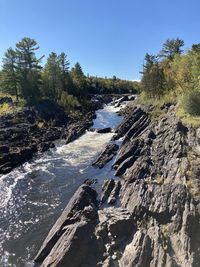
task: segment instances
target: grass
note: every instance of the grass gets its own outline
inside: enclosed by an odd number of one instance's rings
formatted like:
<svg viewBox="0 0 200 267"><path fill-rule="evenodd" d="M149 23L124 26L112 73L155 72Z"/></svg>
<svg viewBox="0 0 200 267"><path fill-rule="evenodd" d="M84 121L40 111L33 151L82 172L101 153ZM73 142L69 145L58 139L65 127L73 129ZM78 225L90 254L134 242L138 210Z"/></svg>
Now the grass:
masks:
<svg viewBox="0 0 200 267"><path fill-rule="evenodd" d="M12 98L13 103L15 104L11 105L8 103L6 103L0 104L0 116L8 114L13 113L20 110L22 107L26 106L24 99L21 99L21 97L17 103L16 101L16 97L12 95L8 94L7 94L0 92L0 99L4 97L8 97Z"/></svg>
<svg viewBox="0 0 200 267"><path fill-rule="evenodd" d="M152 109L148 112L150 117L153 121L157 121L161 119L165 115L165 111L161 108L164 104L169 103L176 105L176 116L181 120L184 125L189 125L195 128L199 128L200 126L200 116L193 116L188 114L183 108L182 97L180 96L177 97L173 92L169 92L161 97L162 98L150 98L148 97L143 93L142 92L136 101L137 106L138 105L145 105L149 106L152 105Z"/></svg>
<svg viewBox="0 0 200 267"><path fill-rule="evenodd" d="M147 97L144 93L141 93L140 97L136 100L136 104L141 105L152 106L152 108L148 111L150 118L154 121L160 120L166 114L164 110L163 108L162 110L162 106L167 103L172 103L170 104L176 105L177 103L177 99L174 93L171 92L167 93L159 98L151 98Z"/></svg>
<svg viewBox="0 0 200 267"><path fill-rule="evenodd" d="M186 113L180 103L177 109L176 108L176 113L177 117L179 117L184 125L189 125L195 128L199 128L200 126L200 116L192 116Z"/></svg>

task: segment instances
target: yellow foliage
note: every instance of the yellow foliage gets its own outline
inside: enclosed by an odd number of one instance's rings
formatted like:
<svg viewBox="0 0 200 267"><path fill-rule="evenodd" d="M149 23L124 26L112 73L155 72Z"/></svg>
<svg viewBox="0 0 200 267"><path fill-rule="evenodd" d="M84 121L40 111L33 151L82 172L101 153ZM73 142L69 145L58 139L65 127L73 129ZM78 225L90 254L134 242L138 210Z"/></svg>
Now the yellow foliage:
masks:
<svg viewBox="0 0 200 267"><path fill-rule="evenodd" d="M13 109L9 104L5 103L1 105L0 106L0 115L3 115L8 114L13 112Z"/></svg>

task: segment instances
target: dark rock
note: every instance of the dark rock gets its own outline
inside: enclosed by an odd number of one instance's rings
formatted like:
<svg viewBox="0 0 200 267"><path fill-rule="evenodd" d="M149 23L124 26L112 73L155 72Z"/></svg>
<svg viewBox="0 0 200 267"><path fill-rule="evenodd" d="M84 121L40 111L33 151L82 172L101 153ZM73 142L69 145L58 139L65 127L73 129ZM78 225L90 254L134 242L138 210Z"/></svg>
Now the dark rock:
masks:
<svg viewBox="0 0 200 267"><path fill-rule="evenodd" d="M39 145L39 150L40 152L44 152L48 150L50 148L54 148L55 146L55 144L50 142L51 143L45 142L47 143L43 143Z"/></svg>
<svg viewBox="0 0 200 267"><path fill-rule="evenodd" d="M121 183L120 181L116 181L115 184L114 188L112 190L108 199L108 204L114 204L116 201L119 195L119 194L121 187Z"/></svg>
<svg viewBox="0 0 200 267"><path fill-rule="evenodd" d="M9 151L9 146L5 145L1 145L0 148L0 153L8 153Z"/></svg>
<svg viewBox="0 0 200 267"><path fill-rule="evenodd" d="M112 130L112 128L108 127L109 128L97 129L97 133L110 133Z"/></svg>
<svg viewBox="0 0 200 267"><path fill-rule="evenodd" d="M63 109L55 103L49 100L45 99L46 100L43 100L38 103L36 108L39 115L44 121L52 121L52 126L55 126L60 127L67 124L69 122L69 118L66 115Z"/></svg>
<svg viewBox="0 0 200 267"><path fill-rule="evenodd" d="M36 262L40 262L47 258L45 261L43 266L48 266L47 263L52 260L54 261L58 261L58 265L51 265L54 266L58 266L63 259L63 257L66 263L68 257L71 259L68 253L69 252L61 250L61 247L65 247L66 242L72 242L73 247L73 240L79 228L81 232L80 234L81 236L87 232L81 230L84 229L90 232L88 236L90 239L90 235L94 229L96 222L97 218L98 218L96 209L97 201L97 195L96 191L89 186L85 185L81 185L74 195L60 217L54 225L47 237L44 241L35 259ZM89 225L86 223L87 219L84 219L84 215L87 218L88 211L87 207L91 207L90 209L90 213L93 212L94 221ZM84 238L77 238L82 242ZM73 255L78 251L72 251ZM59 246L60 248L61 255L59 253ZM89 242L88 238L86 242ZM58 253L60 256L57 256ZM91 215L88 216L91 217Z"/></svg>
<svg viewBox="0 0 200 267"><path fill-rule="evenodd" d="M115 181L112 179L108 180L105 180L103 185L102 187L102 191L101 202L102 204L107 201L112 191L115 186Z"/></svg>
<svg viewBox="0 0 200 267"><path fill-rule="evenodd" d="M108 144L105 149L100 155L96 161L91 165L93 165L99 168L103 168L106 164L107 163L111 160L112 160L113 156L116 154L119 147L117 144Z"/></svg>
<svg viewBox="0 0 200 267"><path fill-rule="evenodd" d="M4 104L5 103L9 104L13 104L13 101L11 97L3 97L1 98L0 99L0 105Z"/></svg>

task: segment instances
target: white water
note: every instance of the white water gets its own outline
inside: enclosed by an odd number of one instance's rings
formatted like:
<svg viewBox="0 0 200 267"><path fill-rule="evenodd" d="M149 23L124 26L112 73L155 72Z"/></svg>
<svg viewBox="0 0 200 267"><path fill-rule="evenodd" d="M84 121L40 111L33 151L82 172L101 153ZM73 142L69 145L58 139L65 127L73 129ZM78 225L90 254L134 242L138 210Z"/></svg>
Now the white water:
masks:
<svg viewBox="0 0 200 267"><path fill-rule="evenodd" d="M39 155L31 161L16 169L10 173L1 177L0 184L0 267L28 267L33 265L32 260L46 235L53 224L65 207L70 198L81 183L87 178L97 179L96 189L99 189L103 180L113 176L113 172L111 168L112 161L102 170L92 167L91 164L109 141L112 137L113 133L100 134L96 132L87 131L86 133L72 143L65 145L63 140L56 143L56 148L50 150L42 155ZM121 122L121 118L115 113L120 109L108 104L104 109L97 111L97 117L94 121L93 128L115 127Z"/></svg>

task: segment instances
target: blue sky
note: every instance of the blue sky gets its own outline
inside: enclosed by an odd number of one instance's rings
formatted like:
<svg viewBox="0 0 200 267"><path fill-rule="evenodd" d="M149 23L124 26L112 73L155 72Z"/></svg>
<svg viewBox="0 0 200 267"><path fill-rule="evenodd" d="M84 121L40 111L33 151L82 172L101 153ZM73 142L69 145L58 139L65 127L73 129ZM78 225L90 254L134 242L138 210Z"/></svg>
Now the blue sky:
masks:
<svg viewBox="0 0 200 267"><path fill-rule="evenodd" d="M86 74L111 77L114 75L121 78L133 80L139 78L139 72L142 69L143 59L146 52L153 53L158 53L164 41L168 38L179 37L185 40L185 48L189 48L193 43L200 43L200 0L99 0L0 0L0 59L8 47L16 45L14 44L25 36L36 39L40 46L39 56L45 54L46 58L51 51L59 53L63 51L66 52L72 65L79 60Z"/></svg>

